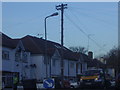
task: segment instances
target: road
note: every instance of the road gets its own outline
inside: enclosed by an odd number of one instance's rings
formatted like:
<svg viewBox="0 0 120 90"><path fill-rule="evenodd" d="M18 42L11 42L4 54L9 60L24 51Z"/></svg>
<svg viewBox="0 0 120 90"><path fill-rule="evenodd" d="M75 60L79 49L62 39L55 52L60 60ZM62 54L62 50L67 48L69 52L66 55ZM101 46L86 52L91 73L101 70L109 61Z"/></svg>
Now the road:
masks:
<svg viewBox="0 0 120 90"><path fill-rule="evenodd" d="M72 89L52 89L53 90L117 90L114 88L109 88L105 89L93 88L81 88L83 89L77 88L76 89L74 88ZM43 89L39 89L37 90L41 90ZM44 88L43 90L45 90ZM47 90L49 90L48 88ZM51 89L50 89L50 90L51 90Z"/></svg>
<svg viewBox="0 0 120 90"><path fill-rule="evenodd" d="M90 88L86 89L85 88L83 89L62 89L65 90L117 90L115 89L88 89ZM63 90L61 89L53 89L56 90ZM41 89L40 88L40 90L41 90Z"/></svg>
<svg viewBox="0 0 120 90"><path fill-rule="evenodd" d="M111 88L104 89L102 88L100 89L100 88L90 88L90 87L87 87L87 88L76 88L76 89L74 88L73 89L65 89L65 90L116 90L115 87L111 87ZM6 88L1 90L13 90L12 88ZM50 90L62 90L62 89L50 89ZM46 89L37 89L37 90L46 90ZM20 89L20 88L16 90L24 90L24 89ZM29 88L28 90L30 90ZM48 88L47 90L49 90ZM63 90L64 90L64 89Z"/></svg>
<svg viewBox="0 0 120 90"><path fill-rule="evenodd" d="M72 89L64 89L67 90L117 90L113 88L105 89L97 89L93 88L95 89L91 88L93 89L88 88L80 89L81 88L77 89L79 88L75 89L74 88ZM62 90L60 89L53 89L56 90Z"/></svg>

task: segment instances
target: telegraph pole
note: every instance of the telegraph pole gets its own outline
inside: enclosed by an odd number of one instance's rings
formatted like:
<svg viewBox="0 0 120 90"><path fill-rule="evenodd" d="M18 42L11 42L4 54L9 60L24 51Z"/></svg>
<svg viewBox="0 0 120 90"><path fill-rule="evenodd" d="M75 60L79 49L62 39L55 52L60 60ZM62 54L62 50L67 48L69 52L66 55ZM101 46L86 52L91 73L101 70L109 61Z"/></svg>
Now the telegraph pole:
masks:
<svg viewBox="0 0 120 90"><path fill-rule="evenodd" d="M63 4L56 6L56 9L61 11L61 77L63 81L64 72L63 59L63 29L64 31L63 25L63 21L64 21L63 17L64 9L67 9L67 4Z"/></svg>

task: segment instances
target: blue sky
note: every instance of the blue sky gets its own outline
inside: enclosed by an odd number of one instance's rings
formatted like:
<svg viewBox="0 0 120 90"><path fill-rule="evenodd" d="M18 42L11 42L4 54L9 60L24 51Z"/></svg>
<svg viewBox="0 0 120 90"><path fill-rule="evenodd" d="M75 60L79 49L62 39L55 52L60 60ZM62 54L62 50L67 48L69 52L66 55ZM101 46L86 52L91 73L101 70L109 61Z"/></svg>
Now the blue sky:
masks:
<svg viewBox="0 0 120 90"><path fill-rule="evenodd" d="M88 44L88 39L87 35L91 34L90 38L94 40L95 41L93 41L89 39L89 50L93 51L95 56L106 53L112 48L118 44L118 10L117 12L118 7L118 3L116 2L71 2L67 2L68 6L68 9L65 9L64 16L64 44L66 47L75 46L82 46L87 48ZM2 18L3 16L2 23L2 32L13 38L20 38L26 35L30 35L39 37L43 37L44 39L44 18L49 15L55 12L59 12L59 16L52 17L47 19L47 36L48 40L49 40L60 43L61 38L60 37L60 31L61 33L60 24L60 11L55 10L55 6L60 4L62 3L56 2L57 3L51 2L20 2L16 3L10 2L4 2L2 7ZM37 34L40 34L40 36L37 36Z"/></svg>

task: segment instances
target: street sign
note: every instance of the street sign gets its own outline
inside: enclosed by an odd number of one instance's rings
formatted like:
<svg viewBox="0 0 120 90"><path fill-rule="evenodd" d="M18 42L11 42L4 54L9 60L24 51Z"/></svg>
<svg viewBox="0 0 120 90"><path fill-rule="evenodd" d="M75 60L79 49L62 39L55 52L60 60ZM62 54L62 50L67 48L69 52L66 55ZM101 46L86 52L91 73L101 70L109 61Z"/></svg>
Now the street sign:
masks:
<svg viewBox="0 0 120 90"><path fill-rule="evenodd" d="M55 86L55 84L54 79L48 78L50 79L45 79L43 82L44 89L45 88L54 88Z"/></svg>

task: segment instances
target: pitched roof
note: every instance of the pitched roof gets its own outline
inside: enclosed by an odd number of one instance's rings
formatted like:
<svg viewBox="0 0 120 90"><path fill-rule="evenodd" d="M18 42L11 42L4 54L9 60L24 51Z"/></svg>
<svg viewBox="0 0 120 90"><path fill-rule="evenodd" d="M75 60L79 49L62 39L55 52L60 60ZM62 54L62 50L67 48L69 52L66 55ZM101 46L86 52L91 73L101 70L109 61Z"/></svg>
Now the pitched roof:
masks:
<svg viewBox="0 0 120 90"><path fill-rule="evenodd" d="M16 48L17 45L20 40L21 40L25 48L25 50L31 52L33 54L45 54L45 43L46 41L44 39L35 37L28 35L22 38L18 39L13 39L2 33L2 46L3 46L11 48ZM64 59L75 60L79 60L80 56L81 57L83 58L85 62L87 62L88 67L102 67L105 65L96 59L91 59L85 54L81 53L77 53L72 51L65 47L61 48L61 45L57 43L50 41L47 40L47 55L52 56L57 48L58 52L59 50L60 55L62 55L61 51L62 51L63 48L63 57Z"/></svg>
<svg viewBox="0 0 120 90"><path fill-rule="evenodd" d="M21 39L22 42L26 50L27 50L34 54L45 54L45 40L40 38L35 37L27 35L28 36L26 36L22 38ZM51 56L54 52L55 50L55 49L50 41L47 41L47 54Z"/></svg>
<svg viewBox="0 0 120 90"><path fill-rule="evenodd" d="M97 59L93 59L89 58L86 54L82 54L81 52L83 58L86 63L87 61L87 66L90 67L100 67L100 68L104 67L104 64L98 60Z"/></svg>
<svg viewBox="0 0 120 90"><path fill-rule="evenodd" d="M21 39L26 50L27 50L34 54L45 54L45 40L44 39L31 36L28 35L26 36ZM51 56L53 55L56 49L59 51L60 55L62 55L61 51L62 49L60 44L47 40L46 44L47 42L47 54ZM66 59L74 60L78 60L79 58L78 54L75 53L68 49L69 48L63 47L63 58Z"/></svg>
<svg viewBox="0 0 120 90"><path fill-rule="evenodd" d="M14 40L6 35L2 33L2 46L8 47L11 48L15 48L18 42L18 40Z"/></svg>
<svg viewBox="0 0 120 90"><path fill-rule="evenodd" d="M100 61L96 59L93 59L93 60L95 67L98 67L103 68L104 67L104 63L103 63Z"/></svg>
<svg viewBox="0 0 120 90"><path fill-rule="evenodd" d="M92 60L88 61L87 62L88 67L94 67L103 68L104 66L104 64L98 60L96 59L90 59Z"/></svg>
<svg viewBox="0 0 120 90"><path fill-rule="evenodd" d="M75 60L79 60L80 56L80 54L78 53L76 53L66 48L67 49L63 48L63 58L66 59ZM62 55L61 51L61 47L59 50L58 48L60 55Z"/></svg>
<svg viewBox="0 0 120 90"><path fill-rule="evenodd" d="M2 45L10 48L16 48L17 44L18 44L19 40L21 40L25 48L25 50L31 52L33 54L45 54L45 40L41 38L39 38L32 36L28 35L22 38L18 39L13 39L4 34L2 34ZM87 62L89 62L90 61L87 55L81 53L77 53L72 51L65 47L61 48L61 45L58 43L57 43L47 40L47 55L52 56L57 48L58 52L59 50L60 55L62 55L61 51L63 48L63 58L66 59L74 60L78 60L81 56L82 54L83 59Z"/></svg>

